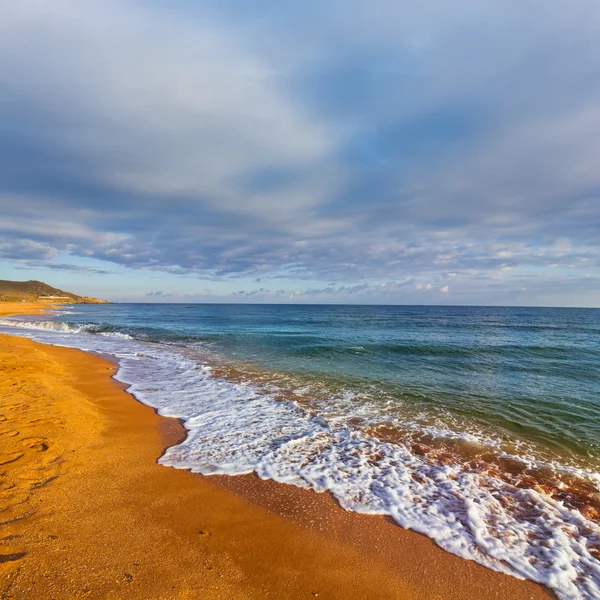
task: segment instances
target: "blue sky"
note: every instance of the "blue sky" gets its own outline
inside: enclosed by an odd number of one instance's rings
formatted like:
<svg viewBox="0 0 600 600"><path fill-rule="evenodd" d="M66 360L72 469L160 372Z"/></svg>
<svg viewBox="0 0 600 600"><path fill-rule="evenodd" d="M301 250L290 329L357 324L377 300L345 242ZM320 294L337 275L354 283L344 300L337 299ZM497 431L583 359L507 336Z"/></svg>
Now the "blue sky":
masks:
<svg viewBox="0 0 600 600"><path fill-rule="evenodd" d="M251 1L22 0L0 4L0 278L37 279L74 291L124 301L304 302L600 306L600 4L595 0L504 0L426 0L417 4L395 0Z"/></svg>

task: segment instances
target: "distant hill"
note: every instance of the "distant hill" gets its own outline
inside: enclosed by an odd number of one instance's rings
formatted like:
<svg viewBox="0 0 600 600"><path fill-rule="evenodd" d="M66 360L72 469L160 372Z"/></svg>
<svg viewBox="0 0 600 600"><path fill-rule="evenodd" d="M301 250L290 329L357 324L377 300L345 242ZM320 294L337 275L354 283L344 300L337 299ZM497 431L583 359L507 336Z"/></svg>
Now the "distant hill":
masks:
<svg viewBox="0 0 600 600"><path fill-rule="evenodd" d="M42 282L33 280L22 282L16 281L0 280L0 302L38 302L61 303L81 303L100 304L109 303L107 301L85 296L81 296L52 287Z"/></svg>

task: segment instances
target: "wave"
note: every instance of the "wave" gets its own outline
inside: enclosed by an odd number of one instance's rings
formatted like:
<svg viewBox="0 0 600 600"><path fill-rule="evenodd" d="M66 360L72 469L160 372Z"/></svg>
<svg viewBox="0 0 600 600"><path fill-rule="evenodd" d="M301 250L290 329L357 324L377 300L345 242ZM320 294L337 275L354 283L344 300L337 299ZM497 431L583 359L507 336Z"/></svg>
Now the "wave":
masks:
<svg viewBox="0 0 600 600"><path fill-rule="evenodd" d="M227 370L187 348L146 343L98 322L78 325L57 322L0 320L0 325L41 341L109 353L119 358L121 365L115 378L130 385L129 391L140 401L153 407L162 415L183 419L187 434L185 441L166 450L159 463L208 475L218 473L231 475L254 472L260 477L332 494L345 510L389 515L400 525L428 535L444 549L498 571L546 584L563 600L600 598L600 473L535 458L516 442L511 452L496 439L466 428L450 429L435 423L427 425L400 420L367 427L354 424L353 418L362 409L332 394L330 411L286 394L245 376L229 376Z"/></svg>
<svg viewBox="0 0 600 600"><path fill-rule="evenodd" d="M124 339L134 339L134 337L126 333L117 331L114 326L96 323L77 324L55 321L30 321L18 319L0 319L0 325L30 330L36 330L53 331L59 333L67 333L76 334L85 333L116 337Z"/></svg>

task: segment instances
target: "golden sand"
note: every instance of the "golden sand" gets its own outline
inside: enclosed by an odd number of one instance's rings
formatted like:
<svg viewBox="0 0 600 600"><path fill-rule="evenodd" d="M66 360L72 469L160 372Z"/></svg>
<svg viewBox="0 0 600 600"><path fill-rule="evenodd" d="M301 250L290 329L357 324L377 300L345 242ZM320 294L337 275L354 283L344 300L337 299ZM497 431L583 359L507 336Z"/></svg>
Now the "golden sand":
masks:
<svg viewBox="0 0 600 600"><path fill-rule="evenodd" d="M4 302L0 302L0 316L3 316L19 314L40 314L46 312L54 306L53 304L31 303Z"/></svg>
<svg viewBox="0 0 600 600"><path fill-rule="evenodd" d="M329 496L247 476L239 477L203 477L156 464L165 446L182 438L183 430L176 420L162 418L124 392L111 377L116 366L100 358L75 350L38 344L25 339L1 335L0 340L0 599L85 599L282 599L321 598L341 600L425 599L539 599L551 597L542 587L493 572L442 551L430 539L397 526L388 519L342 511ZM0 305L0 314L23 313L30 307Z"/></svg>

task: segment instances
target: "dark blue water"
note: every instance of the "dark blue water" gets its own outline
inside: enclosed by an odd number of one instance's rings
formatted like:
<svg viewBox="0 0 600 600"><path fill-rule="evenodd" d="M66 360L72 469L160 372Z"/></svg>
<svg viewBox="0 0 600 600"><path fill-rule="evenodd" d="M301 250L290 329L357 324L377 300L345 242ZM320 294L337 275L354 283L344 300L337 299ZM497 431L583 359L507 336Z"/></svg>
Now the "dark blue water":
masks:
<svg viewBox="0 0 600 600"><path fill-rule="evenodd" d="M266 370L294 376L337 389L341 387L359 395L355 402L387 403L400 399L404 406L434 419L446 415L467 420L517 438L544 443L555 450L591 458L600 455L600 309L451 307L248 305L117 304L76 306L77 314L59 316L60 321L98 324L100 329L122 331L137 338L185 344L204 344L223 355Z"/></svg>

